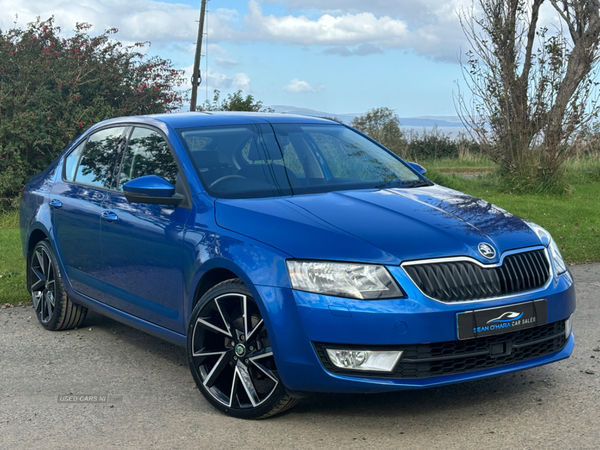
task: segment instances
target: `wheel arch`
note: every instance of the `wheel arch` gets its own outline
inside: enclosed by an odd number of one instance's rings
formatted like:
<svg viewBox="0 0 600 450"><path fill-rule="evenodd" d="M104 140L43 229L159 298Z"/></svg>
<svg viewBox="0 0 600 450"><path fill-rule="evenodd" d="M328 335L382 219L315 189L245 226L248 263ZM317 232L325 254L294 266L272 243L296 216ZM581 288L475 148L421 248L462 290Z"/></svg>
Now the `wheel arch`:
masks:
<svg viewBox="0 0 600 450"><path fill-rule="evenodd" d="M204 273L197 285L192 305L192 309L202 296L213 287L222 282L227 280L240 278L237 274L226 268L220 267L215 267Z"/></svg>
<svg viewBox="0 0 600 450"><path fill-rule="evenodd" d="M191 283L192 288L188 292L188 304L185 310L185 320L186 324L189 322L193 308L202 296L213 287L218 284L229 279L240 279L250 291L257 302L262 314L266 314L266 310L263 305L263 301L250 278L240 267L230 260L219 257L208 261L202 265ZM268 324L268 317L266 321Z"/></svg>
<svg viewBox="0 0 600 450"><path fill-rule="evenodd" d="M27 254L30 255L33 249L39 242L49 237L47 231L38 228L31 231L28 241L27 250Z"/></svg>

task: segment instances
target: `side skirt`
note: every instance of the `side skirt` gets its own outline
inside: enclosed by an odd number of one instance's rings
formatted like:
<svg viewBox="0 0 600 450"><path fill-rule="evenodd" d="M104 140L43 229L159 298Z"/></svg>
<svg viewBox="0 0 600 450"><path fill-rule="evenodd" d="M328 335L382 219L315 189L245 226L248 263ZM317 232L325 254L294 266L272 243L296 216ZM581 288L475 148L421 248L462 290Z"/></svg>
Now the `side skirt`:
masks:
<svg viewBox="0 0 600 450"><path fill-rule="evenodd" d="M167 329L136 317L76 292L70 286L67 290L69 296L73 302L84 306L93 311L117 321L134 328L170 342L181 347L186 347L186 336Z"/></svg>

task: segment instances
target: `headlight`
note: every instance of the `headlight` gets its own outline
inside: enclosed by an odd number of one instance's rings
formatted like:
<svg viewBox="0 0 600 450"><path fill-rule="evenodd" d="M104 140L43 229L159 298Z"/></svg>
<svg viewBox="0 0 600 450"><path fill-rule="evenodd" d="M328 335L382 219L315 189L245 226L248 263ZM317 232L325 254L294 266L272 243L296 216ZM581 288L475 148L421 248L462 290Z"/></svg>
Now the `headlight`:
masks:
<svg viewBox="0 0 600 450"><path fill-rule="evenodd" d="M286 262L293 289L328 295L346 297L367 300L404 297L403 293L386 268L379 265L368 265L344 263L299 261L290 260Z"/></svg>
<svg viewBox="0 0 600 450"><path fill-rule="evenodd" d="M554 262L555 267L557 275L564 273L567 269L566 265L559 250L557 245L554 240L551 240L549 247L550 253Z"/></svg>
<svg viewBox="0 0 600 450"><path fill-rule="evenodd" d="M544 246L548 246L549 244L552 240L552 238L549 232L542 227L532 222L526 221L525 222L536 234L540 239L542 243Z"/></svg>
<svg viewBox="0 0 600 450"><path fill-rule="evenodd" d="M536 233L544 245L548 247L548 250L554 263L554 265L557 275L564 273L567 269L566 265L559 250L557 245L551 236L549 232L542 227L534 223L527 221L525 221L528 226Z"/></svg>

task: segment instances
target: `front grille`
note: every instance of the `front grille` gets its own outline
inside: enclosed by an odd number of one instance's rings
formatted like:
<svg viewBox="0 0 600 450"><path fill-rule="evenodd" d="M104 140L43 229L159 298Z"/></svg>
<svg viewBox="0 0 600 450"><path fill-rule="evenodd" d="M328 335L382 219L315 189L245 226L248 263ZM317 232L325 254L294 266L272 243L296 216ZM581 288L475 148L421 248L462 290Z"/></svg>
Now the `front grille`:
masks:
<svg viewBox="0 0 600 450"><path fill-rule="evenodd" d="M389 350L396 349L405 351L394 373L359 372L339 369L332 365L326 353L326 348L334 348L339 346L318 343L314 344L317 354L326 370L330 372L359 376L402 379L418 379L469 372L479 370L494 368L529 360L559 351L566 345L567 339L565 335L565 320L515 332L463 341L454 341L439 343L380 348ZM364 346L350 346L354 349L367 348ZM371 345L370 349L378 350Z"/></svg>
<svg viewBox="0 0 600 450"><path fill-rule="evenodd" d="M489 298L504 296L540 288L546 284L550 275L550 266L544 250L536 250L509 255L505 257L501 266L484 268L472 262L460 261L407 265L403 266L405 271L424 294L434 299L446 302L456 302Z"/></svg>

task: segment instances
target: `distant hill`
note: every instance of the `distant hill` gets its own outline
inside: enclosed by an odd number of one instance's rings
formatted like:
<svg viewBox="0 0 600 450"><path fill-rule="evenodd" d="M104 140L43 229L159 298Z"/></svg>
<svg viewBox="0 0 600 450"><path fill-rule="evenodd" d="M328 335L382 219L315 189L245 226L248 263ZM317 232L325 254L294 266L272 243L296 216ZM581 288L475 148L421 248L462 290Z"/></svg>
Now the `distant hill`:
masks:
<svg viewBox="0 0 600 450"><path fill-rule="evenodd" d="M423 129L429 129L437 126L442 133L449 134L454 134L465 130L463 125L458 116L424 116L420 117L399 117L403 129L412 129L419 132ZM348 113L340 114L314 110L306 108L300 108L292 106L280 105L269 106L277 113L282 113L303 115L317 117L335 117L348 124L356 117L364 113Z"/></svg>

